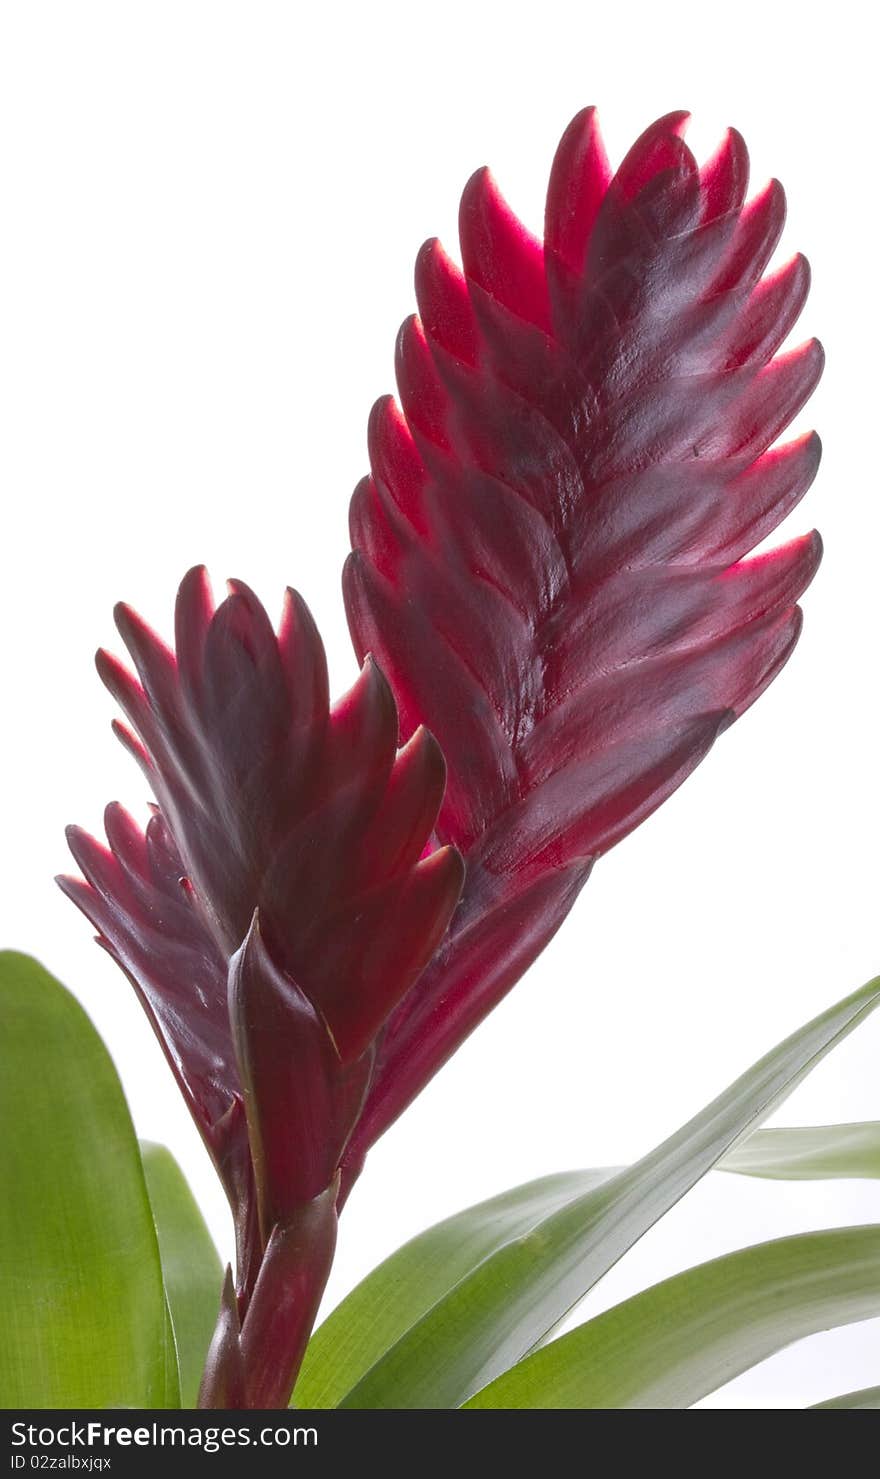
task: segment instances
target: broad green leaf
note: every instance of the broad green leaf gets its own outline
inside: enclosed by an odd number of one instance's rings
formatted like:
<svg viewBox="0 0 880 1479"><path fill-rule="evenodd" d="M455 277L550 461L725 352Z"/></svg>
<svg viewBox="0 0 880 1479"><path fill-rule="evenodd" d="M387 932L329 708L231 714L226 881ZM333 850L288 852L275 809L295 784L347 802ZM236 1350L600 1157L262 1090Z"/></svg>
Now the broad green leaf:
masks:
<svg viewBox="0 0 880 1479"><path fill-rule="evenodd" d="M344 1407L456 1408L537 1345L560 1322L609 1268L725 1154L774 1110L821 1058L875 1008L880 1000L880 980L875 980L803 1027L757 1063L703 1111L640 1162L581 1193L524 1232L520 1230L463 1274L449 1291L414 1319L337 1404ZM396 1298L394 1257L367 1277L376 1284L367 1303L362 1286L339 1307L335 1329L340 1333L361 1307ZM327 1338L316 1360L332 1368L337 1343ZM330 1372L327 1389L338 1391L341 1384ZM322 1372L312 1369L312 1385L318 1387ZM357 1331L344 1337L351 1343L361 1338Z"/></svg>
<svg viewBox="0 0 880 1479"><path fill-rule="evenodd" d="M553 1174L495 1197L447 1219L409 1241L375 1269L326 1319L310 1342L293 1397L296 1407L318 1409L335 1407L367 1370L465 1276L488 1256L513 1239L525 1234L556 1210L616 1173L608 1170Z"/></svg>
<svg viewBox="0 0 880 1479"><path fill-rule="evenodd" d="M880 1122L859 1122L831 1126L774 1128L757 1131L720 1162L718 1169L739 1174L772 1179L806 1180L840 1178L880 1178Z"/></svg>
<svg viewBox="0 0 880 1479"><path fill-rule="evenodd" d="M701 1265L658 1284L596 1317L517 1364L464 1405L473 1408L686 1408L777 1351L812 1333L880 1314L880 1227L855 1227L794 1236L748 1248Z"/></svg>
<svg viewBox="0 0 880 1479"><path fill-rule="evenodd" d="M195 1407L204 1363L217 1317L223 1281L223 1272L216 1248L187 1182L172 1154L164 1146L142 1141L141 1149L148 1190L157 1229L163 1274L178 1355L182 1407Z"/></svg>
<svg viewBox="0 0 880 1479"><path fill-rule="evenodd" d="M158 1244L138 1147L125 1099L110 1057L82 1007L37 961L11 951L0 953L0 1128L0 1405L7 1407L173 1407L178 1405L176 1356L167 1316Z"/></svg>
<svg viewBox="0 0 880 1479"><path fill-rule="evenodd" d="M817 1404L813 1404L812 1410L847 1409L854 1409L871 1410L880 1409L880 1386L851 1392Z"/></svg>

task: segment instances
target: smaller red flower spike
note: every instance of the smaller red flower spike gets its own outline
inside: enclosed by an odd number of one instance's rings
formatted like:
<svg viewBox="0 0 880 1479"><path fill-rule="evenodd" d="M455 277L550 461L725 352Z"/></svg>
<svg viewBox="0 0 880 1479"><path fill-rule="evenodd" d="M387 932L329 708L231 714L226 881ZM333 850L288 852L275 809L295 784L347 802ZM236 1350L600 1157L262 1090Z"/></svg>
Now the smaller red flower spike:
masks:
<svg viewBox="0 0 880 1479"><path fill-rule="evenodd" d="M230 581L228 598L214 609L205 570L192 569L181 585L176 610L176 657L128 606L117 607L117 623L138 671L137 679L105 651L98 654L98 671L122 706L138 737L119 724L116 731L140 761L154 790L217 949L227 960L247 934L256 908L267 947L281 969L290 973L325 1017L343 1059L357 1058L420 973L443 933L462 886L462 863L451 846L422 858L444 796L445 768L440 749L426 729L418 728L399 755L397 710L386 680L369 655L352 690L330 709L324 648L302 597L288 590L277 637L263 607L245 584Z"/></svg>
<svg viewBox="0 0 880 1479"><path fill-rule="evenodd" d="M378 666L368 656L354 688L331 708L323 646L305 603L289 590L277 635L257 598L238 581L215 610L204 569L185 577L178 596L174 653L127 606L117 608L117 622L137 668L137 678L106 653L98 653L98 669L134 727L116 730L141 763L160 804L144 834L117 805L106 810L107 848L74 827L68 839L85 879L59 879L136 987L220 1173L237 1222L239 1333L228 1318L226 1342L241 1339L247 1367L248 1309L262 1278L264 1321L275 1330L265 1259L300 1284L319 1277L328 1249L308 1248L307 1228L329 1224L330 1211L316 1217L331 1188L334 1237L337 1169L369 1084L376 1036L431 959L460 897L464 865L454 846L432 848L432 833L444 795L445 766L435 739L419 727L399 753L396 703ZM238 1382L236 1362L227 1353L218 1367L218 1385ZM280 1323L276 1339L290 1341L292 1371L299 1337ZM261 1392L248 1374L248 1397L258 1406Z"/></svg>

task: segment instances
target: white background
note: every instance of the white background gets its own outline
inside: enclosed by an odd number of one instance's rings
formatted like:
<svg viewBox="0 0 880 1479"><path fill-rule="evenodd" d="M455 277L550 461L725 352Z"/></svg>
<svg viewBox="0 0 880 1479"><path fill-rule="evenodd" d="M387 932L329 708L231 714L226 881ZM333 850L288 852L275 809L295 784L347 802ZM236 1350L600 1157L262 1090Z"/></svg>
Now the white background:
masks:
<svg viewBox="0 0 880 1479"><path fill-rule="evenodd" d="M826 560L807 598L804 638L788 670L669 804L598 866L567 926L527 977L374 1153L344 1220L331 1302L410 1233L488 1193L555 1169L629 1161L672 1130L778 1039L880 969L876 548L880 525L876 468L877 217L874 53L859 6L531 3L305 7L254 3L46 4L28 0L0 11L0 449L3 495L3 942L36 952L82 999L115 1056L140 1134L173 1146L225 1253L230 1245L224 1202L131 991L50 879L67 864L61 828L70 819L98 829L104 801L118 797L144 816L143 781L108 732L113 707L91 668L94 647L116 643L110 608L123 596L167 633L176 581L194 560L250 581L275 613L287 581L301 588L326 636L337 693L355 676L339 592L349 492L365 467L365 419L374 397L392 387L392 338L413 303L411 265L421 240L436 232L454 249L457 196L474 167L489 161L513 206L538 229L547 170L561 129L584 103L598 103L614 158L655 115L686 105L700 155L734 122L751 145L755 185L778 173L790 196L785 252L807 251L815 286L797 338L818 331L829 353L825 378L808 411L827 447L820 478L785 533L821 527ZM607 1277L586 1306L594 1311L692 1262L772 1235L878 1216L878 1184L777 1185L711 1177ZM803 1342L730 1385L711 1404L797 1406L880 1379L880 1321ZM880 1015L838 1051L784 1109L786 1122L880 1117Z"/></svg>

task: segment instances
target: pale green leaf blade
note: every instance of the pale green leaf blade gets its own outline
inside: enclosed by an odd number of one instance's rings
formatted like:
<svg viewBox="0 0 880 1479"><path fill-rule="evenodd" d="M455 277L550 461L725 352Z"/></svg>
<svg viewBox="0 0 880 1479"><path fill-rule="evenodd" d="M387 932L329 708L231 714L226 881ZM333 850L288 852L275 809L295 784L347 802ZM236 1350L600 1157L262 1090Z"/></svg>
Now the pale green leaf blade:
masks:
<svg viewBox="0 0 880 1479"><path fill-rule="evenodd" d="M812 1410L849 1409L874 1410L880 1409L880 1385L848 1393L813 1405Z"/></svg>
<svg viewBox="0 0 880 1479"><path fill-rule="evenodd" d="M332 1408L402 1335L484 1259L513 1238L522 1236L551 1213L615 1173L614 1169L550 1175L490 1199L445 1220L409 1241L373 1270L330 1314L311 1339L292 1400L297 1407L313 1409Z"/></svg>
<svg viewBox="0 0 880 1479"><path fill-rule="evenodd" d="M880 1122L856 1122L837 1125L769 1128L757 1131L720 1162L717 1169L744 1175L771 1179L802 1180L845 1178L880 1178Z"/></svg>
<svg viewBox="0 0 880 1479"><path fill-rule="evenodd" d="M167 1318L159 1251L138 1145L113 1062L82 1007L37 961L11 951L0 955L0 1128L0 1405L7 1407L174 1407L178 1405L176 1357Z"/></svg>
<svg viewBox="0 0 880 1479"><path fill-rule="evenodd" d="M568 1333L505 1372L466 1404L469 1408L583 1409L686 1408L789 1344L815 1332L880 1315L880 1227L856 1227L788 1237L735 1252L665 1280Z"/></svg>
<svg viewBox="0 0 880 1479"><path fill-rule="evenodd" d="M401 1335L339 1402L340 1407L456 1407L536 1346L636 1241L744 1136L753 1131L791 1092L816 1063L870 1013L880 1001L880 980L873 981L807 1024L766 1055L696 1117L638 1163L575 1198L525 1234L512 1239L486 1257ZM394 1271L386 1264L386 1281Z"/></svg>
<svg viewBox="0 0 880 1479"><path fill-rule="evenodd" d="M142 1141L141 1149L148 1190L157 1229L163 1274L178 1355L182 1406L188 1408L196 1406L202 1371L218 1313L223 1281L223 1271L217 1250L188 1184L172 1154L164 1146Z"/></svg>

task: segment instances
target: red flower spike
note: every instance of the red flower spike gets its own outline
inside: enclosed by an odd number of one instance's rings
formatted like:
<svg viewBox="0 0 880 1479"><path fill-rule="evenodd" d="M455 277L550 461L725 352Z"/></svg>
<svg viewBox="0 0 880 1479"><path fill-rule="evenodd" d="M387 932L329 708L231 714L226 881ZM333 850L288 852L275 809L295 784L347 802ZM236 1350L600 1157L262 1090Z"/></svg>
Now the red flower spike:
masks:
<svg viewBox="0 0 880 1479"><path fill-rule="evenodd" d="M718 733L755 700L787 660L801 627L797 601L821 557L815 534L749 560L744 557L782 520L810 485L820 460L816 436L771 447L814 388L823 362L816 342L773 359L807 297L809 274L803 257L763 277L783 226L785 197L776 181L745 205L749 157L733 130L702 171L682 139L687 114L672 114L648 128L612 177L592 108L573 120L557 151L548 190L544 245L531 238L508 208L487 171L478 171L464 191L460 219L462 272L434 241L422 248L415 270L419 315L403 325L396 354L402 412L387 398L375 407L368 436L372 473L354 492L345 594L355 649L376 652L398 698L404 736L426 722L444 747L450 777L436 835L466 853L467 879L462 903L434 962L386 1026L366 1107L348 1153L349 1169L533 959L565 917L594 860L660 805L702 759Z"/></svg>
<svg viewBox="0 0 880 1479"><path fill-rule="evenodd" d="M117 608L117 622L138 670L139 681L105 653L98 654L98 669L137 732L136 751L159 801L214 945L202 942L205 953L224 961L239 947L258 908L264 938L273 958L301 987L326 1021L343 1060L357 1058L419 975L446 927L462 886L462 861L447 846L422 859L444 794L445 766L435 739L419 728L398 755L398 712L380 668L368 657L353 689L330 709L323 646L304 602L288 591L278 637L256 597L240 582L231 582L227 599L214 611L204 570L196 568L185 578L177 601L177 656L127 607Z"/></svg>
<svg viewBox="0 0 880 1479"><path fill-rule="evenodd" d="M433 845L432 833L444 794L445 768L436 740L419 727L399 753L396 703L377 665L369 658L351 692L330 708L323 646L303 601L289 591L277 636L256 597L237 581L215 611L203 570L194 570L180 586L174 654L125 606L116 615L139 676L102 652L98 667L134 729L120 734L144 768L161 806L144 833L115 805L106 812L109 849L71 828L70 844L86 878L60 880L136 986L217 1165L235 1216L237 1247L236 1316L224 1305L203 1395L206 1404L243 1389L249 1406L285 1401L317 1307L334 1245L339 1162L367 1090L377 1035L432 956L461 894L463 863L454 847ZM270 1349L276 1349L275 1386L267 1375Z"/></svg>

